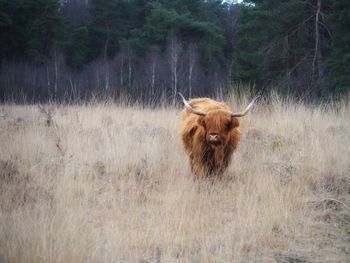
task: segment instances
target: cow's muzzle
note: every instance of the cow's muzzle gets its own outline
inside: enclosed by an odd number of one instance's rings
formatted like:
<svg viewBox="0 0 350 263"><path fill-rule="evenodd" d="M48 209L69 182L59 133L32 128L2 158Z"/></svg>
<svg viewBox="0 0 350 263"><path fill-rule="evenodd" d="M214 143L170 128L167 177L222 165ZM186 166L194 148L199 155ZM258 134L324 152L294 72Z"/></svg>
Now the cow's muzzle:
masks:
<svg viewBox="0 0 350 263"><path fill-rule="evenodd" d="M208 138L209 143L216 146L216 145L220 145L221 144L221 140L218 134L210 134L209 133Z"/></svg>

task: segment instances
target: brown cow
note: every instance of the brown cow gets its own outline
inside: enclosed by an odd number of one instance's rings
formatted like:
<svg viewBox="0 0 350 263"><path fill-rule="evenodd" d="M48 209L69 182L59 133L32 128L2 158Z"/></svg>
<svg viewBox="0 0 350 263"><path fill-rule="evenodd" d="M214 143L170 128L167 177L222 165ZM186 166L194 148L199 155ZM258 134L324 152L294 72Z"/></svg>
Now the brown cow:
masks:
<svg viewBox="0 0 350 263"><path fill-rule="evenodd" d="M238 118L247 114L254 104L258 97L251 102L243 112L235 113L231 113L229 107L224 103L215 101L208 98L200 98L192 99L187 102L183 96L179 94L182 98L186 108L182 111L183 123L181 134L183 145L189 156L190 161L191 171L198 177L220 176L226 169L231 159L232 155L238 144L240 136L239 128L239 122Z"/></svg>

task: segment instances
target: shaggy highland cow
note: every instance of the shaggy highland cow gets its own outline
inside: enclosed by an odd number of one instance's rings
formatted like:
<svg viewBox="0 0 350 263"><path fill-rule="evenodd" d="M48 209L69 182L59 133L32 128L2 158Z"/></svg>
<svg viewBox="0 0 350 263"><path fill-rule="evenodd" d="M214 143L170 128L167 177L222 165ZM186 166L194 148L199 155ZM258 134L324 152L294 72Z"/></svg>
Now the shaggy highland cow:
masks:
<svg viewBox="0 0 350 263"><path fill-rule="evenodd" d="M197 178L199 177L220 176L226 169L231 159L232 155L238 144L240 137L239 126L239 122L238 118L246 115L252 107L258 97L251 102L243 112L235 113L231 113L229 107L224 103L215 101L208 98L198 98L188 101L180 94L184 102L185 108L182 112L183 122L183 126L181 132L181 136L184 148L189 156L191 170Z"/></svg>

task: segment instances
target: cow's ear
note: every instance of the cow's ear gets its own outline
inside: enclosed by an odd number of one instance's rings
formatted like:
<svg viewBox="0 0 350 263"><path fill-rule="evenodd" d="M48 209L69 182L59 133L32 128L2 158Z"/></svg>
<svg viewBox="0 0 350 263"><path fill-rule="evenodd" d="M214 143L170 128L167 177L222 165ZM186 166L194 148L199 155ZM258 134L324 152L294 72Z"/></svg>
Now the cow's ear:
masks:
<svg viewBox="0 0 350 263"><path fill-rule="evenodd" d="M232 130L232 128L235 128L239 127L239 122L238 118L234 117L231 117L231 125L230 125Z"/></svg>
<svg viewBox="0 0 350 263"><path fill-rule="evenodd" d="M197 121L198 124L203 127L206 128L204 117L205 118L204 116L199 116L198 120Z"/></svg>

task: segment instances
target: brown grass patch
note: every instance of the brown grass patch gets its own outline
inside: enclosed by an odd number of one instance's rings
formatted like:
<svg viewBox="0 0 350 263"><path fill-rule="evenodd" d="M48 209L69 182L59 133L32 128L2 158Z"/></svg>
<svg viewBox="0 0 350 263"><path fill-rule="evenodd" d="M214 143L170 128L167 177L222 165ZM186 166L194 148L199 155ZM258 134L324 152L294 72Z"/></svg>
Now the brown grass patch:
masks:
<svg viewBox="0 0 350 263"><path fill-rule="evenodd" d="M350 205L350 110L348 106L325 110L276 100L271 106L257 106L241 123L242 139L226 177L218 182L196 182L190 177L187 159L180 143L180 109L145 109L108 104L84 106L51 106L50 111L34 106L1 105L1 109L7 116L0 120L0 262L7 262L350 262L350 213L344 205L331 199ZM239 104L232 102L233 109L241 109L246 100Z"/></svg>

